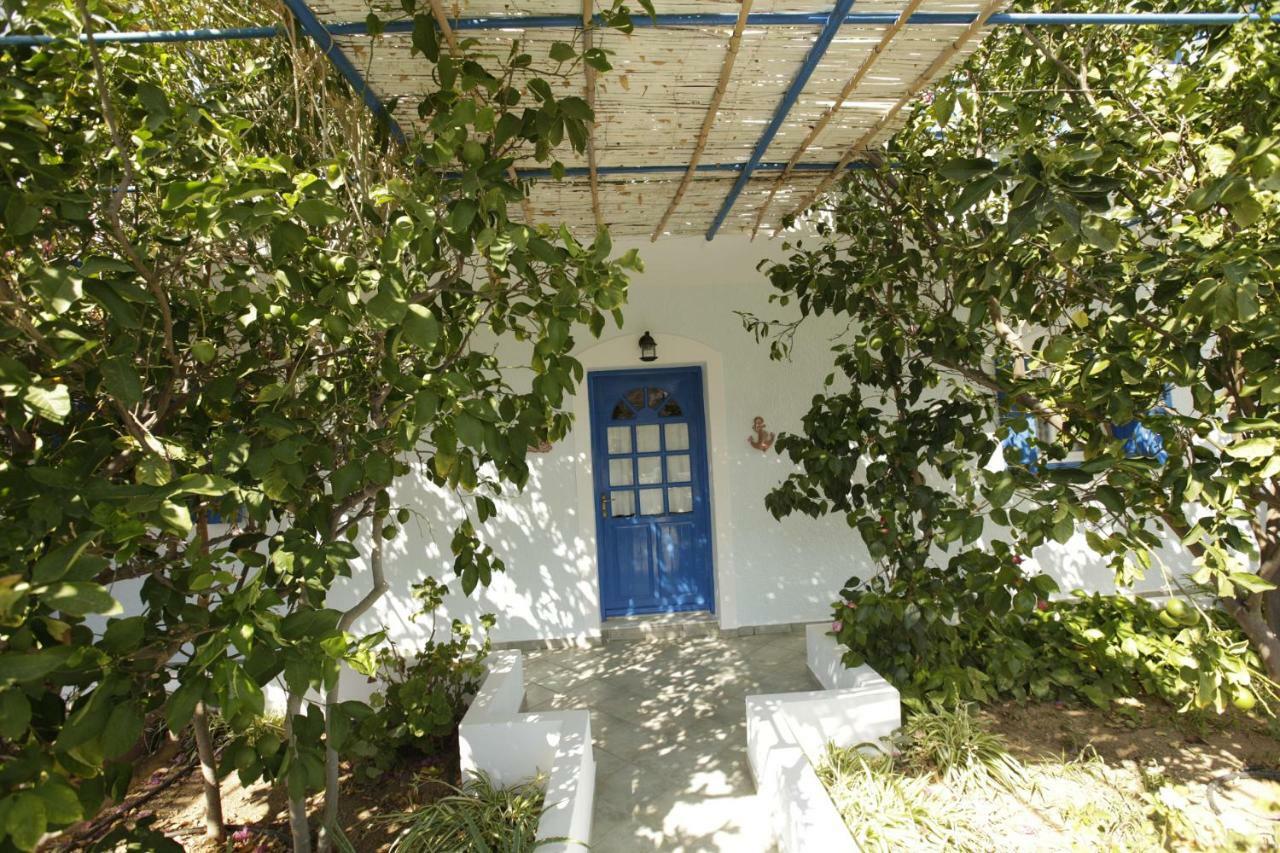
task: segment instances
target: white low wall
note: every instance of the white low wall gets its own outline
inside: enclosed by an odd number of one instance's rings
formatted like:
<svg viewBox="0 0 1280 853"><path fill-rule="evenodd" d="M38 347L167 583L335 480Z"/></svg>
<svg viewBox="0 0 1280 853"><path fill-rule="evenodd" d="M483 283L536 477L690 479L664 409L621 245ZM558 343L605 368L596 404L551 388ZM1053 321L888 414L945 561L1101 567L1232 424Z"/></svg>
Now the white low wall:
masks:
<svg viewBox="0 0 1280 853"><path fill-rule="evenodd" d="M492 651L486 661L487 676L459 728L460 761L464 780L474 779L479 773L487 774L495 784L506 786L527 782L540 774L546 778L546 809L538 825L538 840L561 839L539 845L538 850L553 853L587 851L590 842L595 775L589 711L584 710L520 713L524 695L522 655L518 650Z"/></svg>
<svg viewBox="0 0 1280 853"><path fill-rule="evenodd" d="M820 623L806 628L806 662L824 690L746 697L748 756L761 802L771 810L771 827L780 851L857 851L857 847L813 767L824 758L828 742L843 747L879 742L901 726L901 706L899 692L868 666L849 669L840 662L844 651L826 632L827 626Z"/></svg>

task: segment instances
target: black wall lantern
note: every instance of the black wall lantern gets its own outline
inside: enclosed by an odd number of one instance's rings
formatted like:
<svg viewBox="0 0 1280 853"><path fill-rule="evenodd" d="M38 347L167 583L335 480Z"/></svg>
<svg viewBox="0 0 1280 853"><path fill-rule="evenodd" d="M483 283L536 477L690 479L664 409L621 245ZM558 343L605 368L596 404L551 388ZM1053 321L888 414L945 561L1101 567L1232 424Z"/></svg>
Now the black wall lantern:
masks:
<svg viewBox="0 0 1280 853"><path fill-rule="evenodd" d="M648 330L639 338L640 358L641 362L652 362L657 359L656 346L656 342Z"/></svg>

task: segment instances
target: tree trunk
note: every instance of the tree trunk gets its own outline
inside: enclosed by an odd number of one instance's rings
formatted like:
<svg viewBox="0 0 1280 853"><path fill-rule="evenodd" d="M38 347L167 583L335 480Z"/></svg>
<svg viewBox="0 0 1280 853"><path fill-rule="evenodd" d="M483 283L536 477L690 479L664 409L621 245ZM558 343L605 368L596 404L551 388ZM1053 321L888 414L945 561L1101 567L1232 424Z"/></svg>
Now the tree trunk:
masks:
<svg viewBox="0 0 1280 853"><path fill-rule="evenodd" d="M340 756L332 742L332 721L340 700L340 682L336 681L326 696L326 777L324 814L317 847L318 853L328 853L332 850L334 833L338 830L340 795ZM387 590L383 567L383 539L379 520L376 516L373 521L373 541L371 546L370 565L373 584L369 592L355 605L344 613L338 623L338 629L344 632L348 631L357 619L366 612Z"/></svg>
<svg viewBox="0 0 1280 853"><path fill-rule="evenodd" d="M220 840L225 837L225 832L219 783L216 770L216 758L209 727L205 704L202 701L196 704L192 719L192 724L199 760L205 804L205 821L206 837L212 840Z"/></svg>
<svg viewBox="0 0 1280 853"><path fill-rule="evenodd" d="M1269 622L1268 611L1276 606L1275 603L1265 604L1263 595L1253 595L1248 602L1225 601L1224 606L1240 626L1254 647L1260 658L1268 675L1273 681L1280 682L1280 633L1273 622ZM1274 596L1267 596L1274 602Z"/></svg>
<svg viewBox="0 0 1280 853"><path fill-rule="evenodd" d="M206 838L220 840L225 837L225 829L219 782L217 775L216 758L209 727L206 704L202 701L197 703L191 720L199 759L205 803ZM202 507L197 515L198 547L202 555L208 555L208 514ZM200 599L201 606L208 606L208 597L203 595Z"/></svg>
<svg viewBox="0 0 1280 853"><path fill-rule="evenodd" d="M311 841L306 802L305 790L300 797L289 793L288 804L289 821L294 853L311 853ZM294 718L301 710L303 697L301 693L290 692L288 696L285 725L285 733L288 747L297 758L297 742L294 727Z"/></svg>

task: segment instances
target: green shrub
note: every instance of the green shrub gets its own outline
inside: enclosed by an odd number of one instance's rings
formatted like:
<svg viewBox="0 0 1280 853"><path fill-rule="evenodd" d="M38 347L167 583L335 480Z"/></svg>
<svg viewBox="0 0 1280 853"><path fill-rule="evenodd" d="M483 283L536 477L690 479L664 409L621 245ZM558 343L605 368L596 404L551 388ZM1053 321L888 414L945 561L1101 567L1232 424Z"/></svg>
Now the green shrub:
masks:
<svg viewBox="0 0 1280 853"><path fill-rule="evenodd" d="M534 849L537 826L544 810L544 795L541 780L510 788L498 788L486 777L482 775L453 794L399 815L388 816L385 820L402 828L391 848L392 853L488 853L494 851L513 853Z"/></svg>
<svg viewBox="0 0 1280 853"><path fill-rule="evenodd" d="M912 714L905 722L900 740L902 760L907 764L936 774L944 783L962 788L993 782L1011 790L1025 782L1025 773L1021 765L1009 753L1003 736L989 730L973 715L971 703L963 703L952 709L937 709L931 712Z"/></svg>
<svg viewBox="0 0 1280 853"><path fill-rule="evenodd" d="M403 763L455 752L451 742L463 715L482 681L490 645L487 632L494 622L492 615L481 617L485 635L477 647L472 644L472 628L456 619L451 622L447 637L437 639L436 613L442 602L446 587L429 578L414 588L414 596L423 603L414 618L431 617L432 630L423 648L411 657L402 656L394 645L377 653L378 677L387 687L370 699L371 712L361 720L352 750L359 759L360 774L371 779Z"/></svg>
<svg viewBox="0 0 1280 853"><path fill-rule="evenodd" d="M927 703L952 707L964 701L990 702L999 699L1082 699L1104 708L1115 698L1151 694L1182 708L1225 710L1227 703L1248 711L1257 699L1272 700L1276 692L1242 634L1225 614L1182 601L1159 608L1140 598L1077 592L1069 599L1049 600L1058 587L1048 576L1025 577L1015 563L992 555L979 555L946 574L925 570L877 576L864 586L858 578L851 579L835 606L834 636L849 649L843 660L849 667L868 663L899 689L908 705L921 709Z"/></svg>

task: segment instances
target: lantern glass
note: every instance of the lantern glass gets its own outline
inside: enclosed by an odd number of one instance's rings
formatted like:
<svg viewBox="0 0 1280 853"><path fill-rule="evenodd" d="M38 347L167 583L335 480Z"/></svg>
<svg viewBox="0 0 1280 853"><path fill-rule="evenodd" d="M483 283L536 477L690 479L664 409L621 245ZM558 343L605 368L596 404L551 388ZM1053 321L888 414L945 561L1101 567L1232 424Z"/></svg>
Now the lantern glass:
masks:
<svg viewBox="0 0 1280 853"><path fill-rule="evenodd" d="M644 362L651 362L657 360L656 342L648 330L639 338L640 360Z"/></svg>

